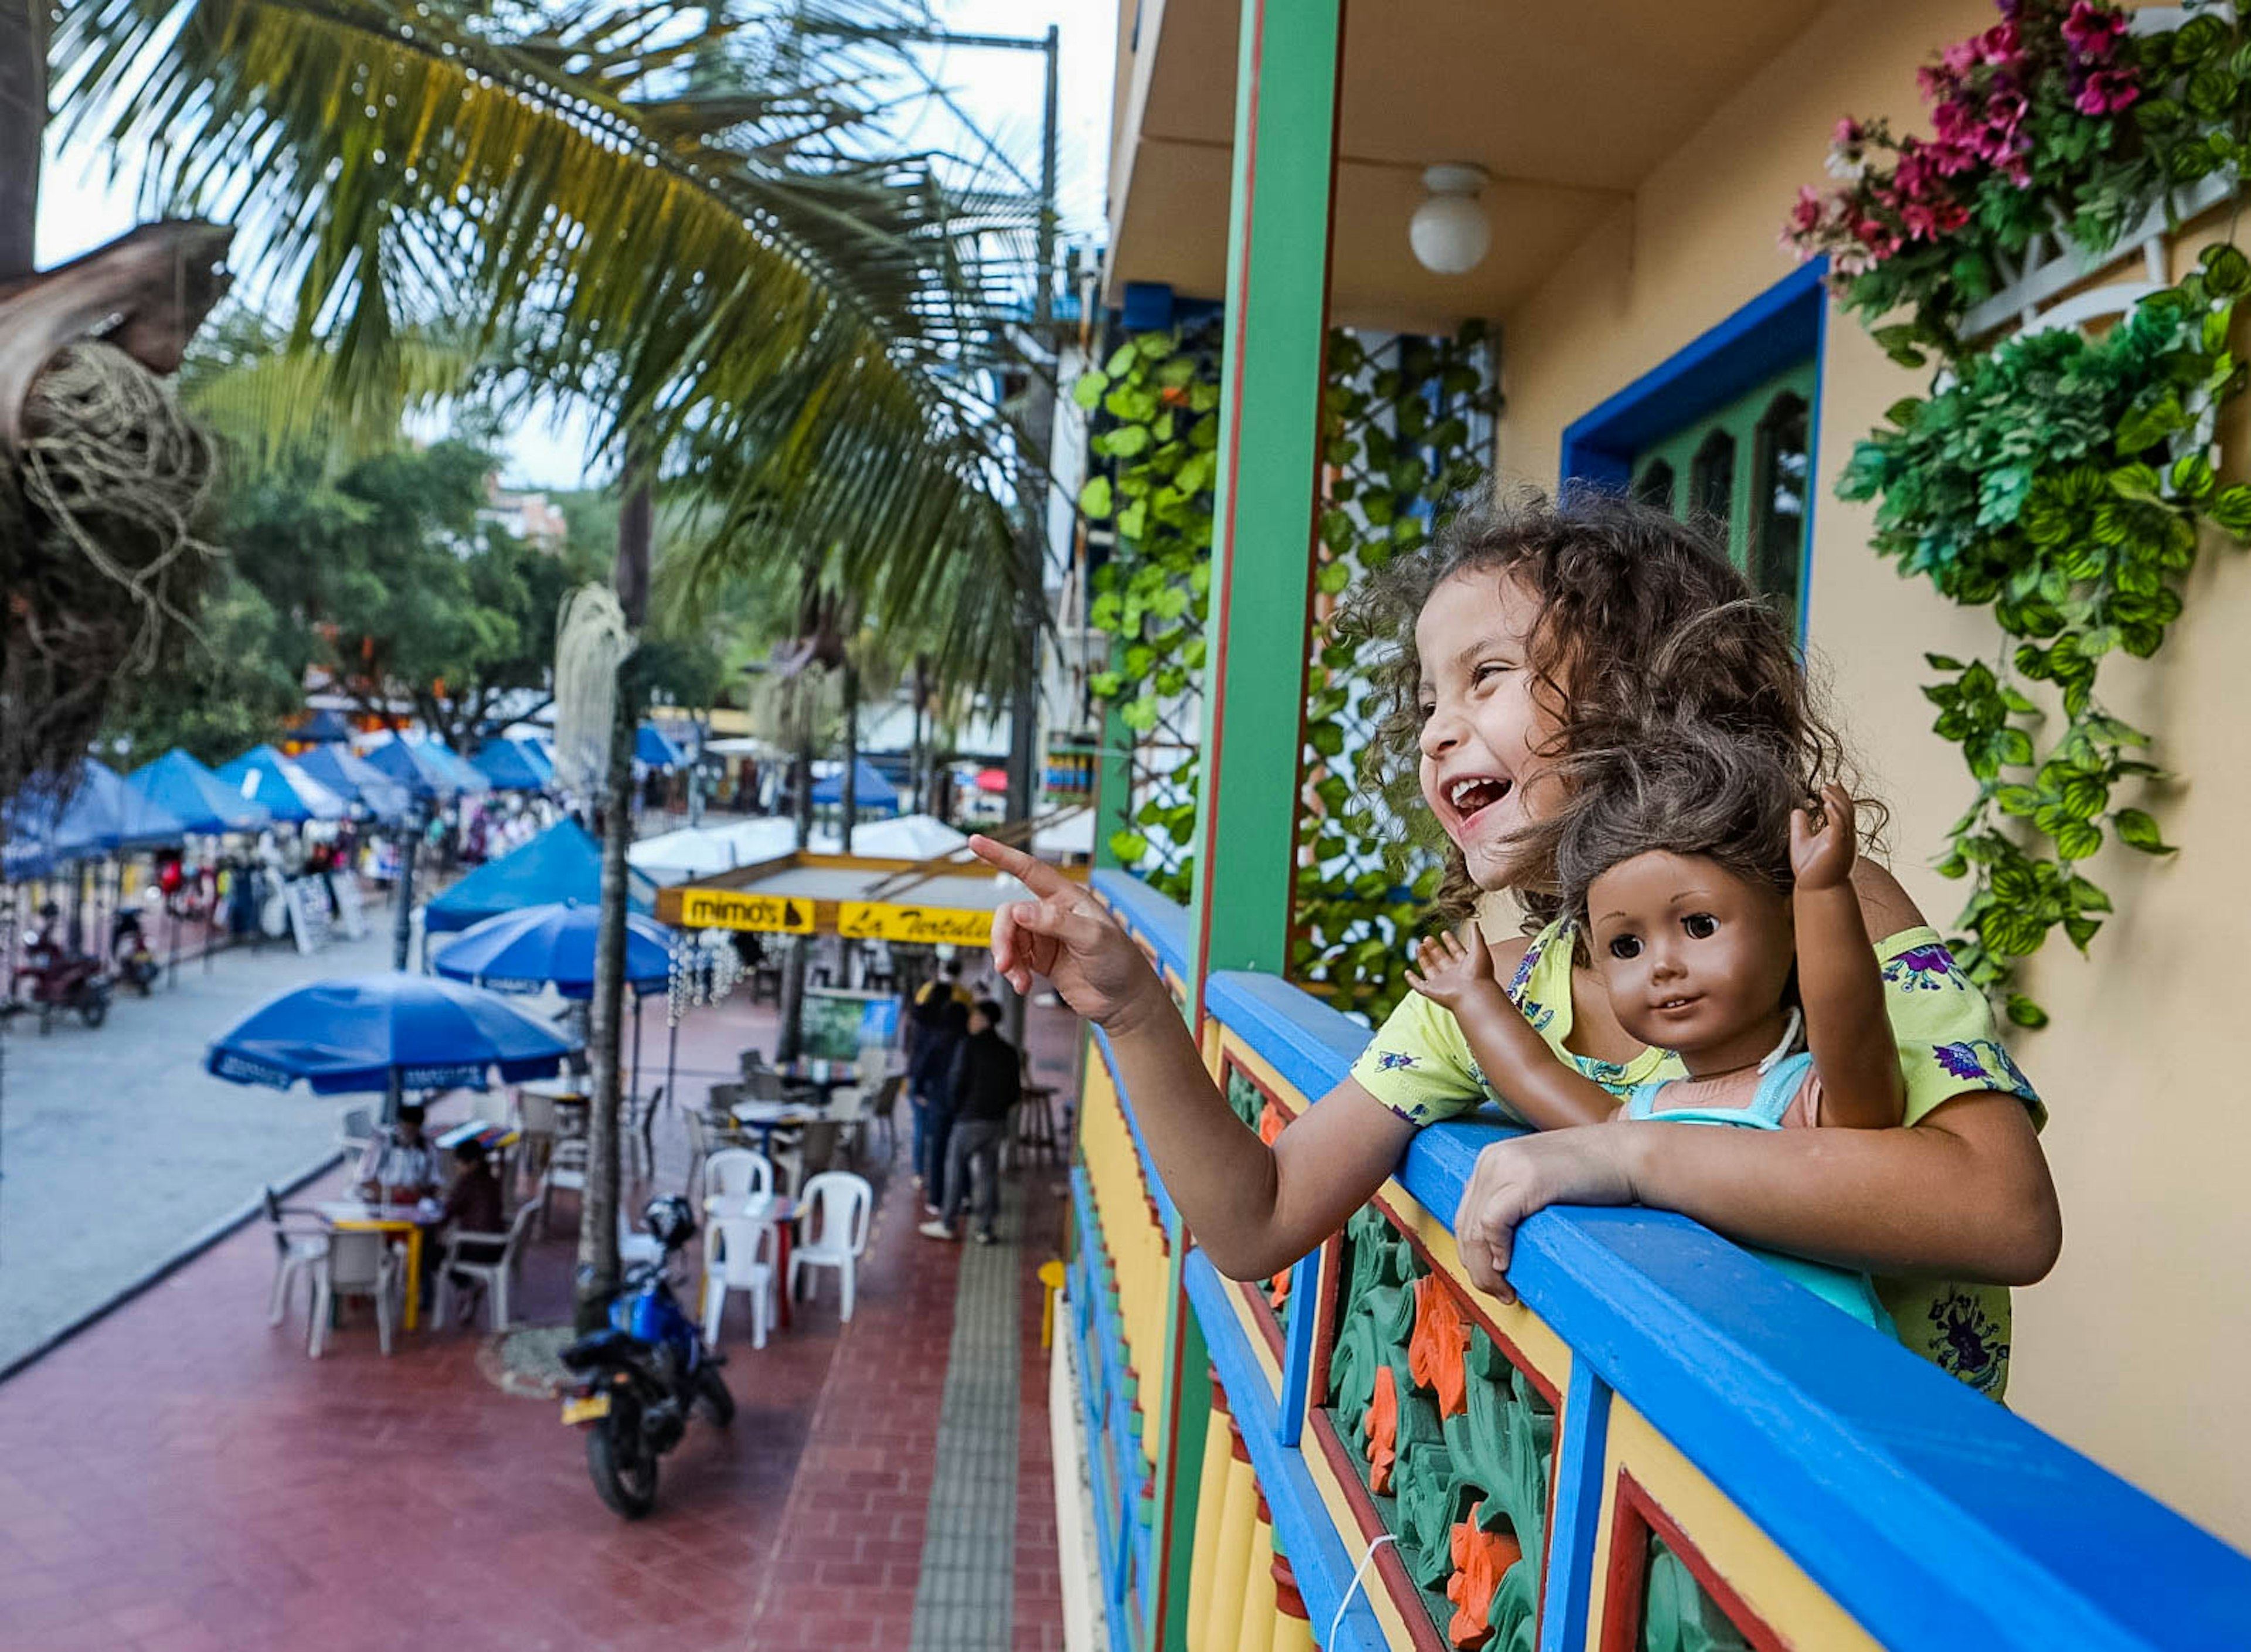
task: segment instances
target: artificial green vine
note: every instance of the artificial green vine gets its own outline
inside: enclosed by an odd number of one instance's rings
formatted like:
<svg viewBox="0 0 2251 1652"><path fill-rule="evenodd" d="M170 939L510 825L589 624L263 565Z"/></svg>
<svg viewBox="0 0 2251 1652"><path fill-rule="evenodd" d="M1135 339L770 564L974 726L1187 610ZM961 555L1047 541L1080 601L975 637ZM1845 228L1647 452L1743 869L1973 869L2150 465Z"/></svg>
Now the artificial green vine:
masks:
<svg viewBox="0 0 2251 1652"><path fill-rule="evenodd" d="M1838 488L1844 499L1877 501L1875 549L1958 604L1991 608L2005 645L1991 662L1929 655L1937 733L1959 747L1978 792L1950 830L1941 872L1970 883L1953 947L1958 964L2024 1027L2045 1024L2046 1010L2012 985L2015 967L2058 928L2083 953L2113 906L2081 868L2110 839L2152 856L2172 853L2152 815L2119 798L2121 789L2159 776L2147 733L2109 713L2097 692L2101 663L2116 653L2151 658L2183 609L2182 586L2206 524L2241 540L2251 532L2251 486L2221 487L2213 467L2218 410L2242 392L2247 374L2229 345L2236 302L2251 288L2251 263L2233 245L2208 247L2192 276L2146 296L2102 337L2060 328L2024 333L1977 354L1956 335L1966 303L1986 295L1997 252L2022 248L2035 218L2107 249L2176 184L2241 163L2251 94L2251 45L2235 24L2202 14L2179 30L2133 37L2115 8L2034 0L1925 73L1941 135L1925 143L1844 122L1847 185L1830 197L1803 195L1792 232L1805 250L1861 249L1832 271L1845 303L1871 323L1903 306L1914 319L1871 330L1903 363L1921 366L1929 347L1952 358L1930 395L1896 403L1880 430L1858 444ZM1970 129L1953 111L1999 108L2006 119ZM1889 172L1868 168L1866 150L1877 142L1900 157ZM2061 711L2059 729L2036 693Z"/></svg>
<svg viewBox="0 0 2251 1652"><path fill-rule="evenodd" d="M1472 321L1450 339L1409 337L1372 355L1353 333L1339 330L1329 337L1323 441L1330 482L1319 524L1314 581L1323 596L1339 596L1359 577L1421 545L1486 472L1480 423L1498 409L1498 396L1482 359L1485 324ZM1440 868L1429 856L1401 849L1377 805L1351 782L1347 752L1362 743L1380 708L1357 666L1357 649L1329 635L1326 619L1316 614L1309 639L1306 746L1300 759L1299 857L1290 978L1326 994L1335 1007L1382 1019L1407 991L1405 938L1414 934L1439 882Z"/></svg>
<svg viewBox="0 0 2251 1652"><path fill-rule="evenodd" d="M1079 503L1089 521L1112 524L1112 557L1095 573L1089 622L1114 639L1111 668L1091 679L1091 692L1114 704L1145 752L1169 745L1188 753L1170 767L1138 774L1143 796L1130 825L1112 836L1111 849L1160 892L1185 900L1192 880L1197 776L1193 732L1167 726L1203 665L1216 463L1217 344L1214 333L1149 333L1131 339L1073 386L1078 406L1105 416L1091 449L1114 469L1087 482ZM1478 421L1496 402L1479 358L1483 326L1472 323L1451 340L1404 339L1373 355L1350 331L1330 334L1323 439L1327 482L1314 569L1315 589L1333 599L1359 576L1417 546L1482 473ZM1411 932L1438 878L1430 861L1398 846L1350 780L1348 757L1375 711L1354 669L1354 649L1327 638L1325 615L1316 613L1311 635L1291 976L1347 1008L1381 1016L1405 992L1403 935Z"/></svg>

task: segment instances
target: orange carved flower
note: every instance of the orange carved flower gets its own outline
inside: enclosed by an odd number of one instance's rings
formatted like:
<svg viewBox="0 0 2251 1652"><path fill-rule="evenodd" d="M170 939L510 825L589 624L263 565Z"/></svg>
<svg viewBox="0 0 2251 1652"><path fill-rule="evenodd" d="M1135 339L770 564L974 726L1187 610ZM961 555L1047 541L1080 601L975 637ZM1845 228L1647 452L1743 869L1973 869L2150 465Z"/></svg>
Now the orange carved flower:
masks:
<svg viewBox="0 0 2251 1652"><path fill-rule="evenodd" d="M1446 1583L1446 1597L1457 1608L1448 1626L1448 1638L1454 1647L1471 1649L1483 1646L1493 1634L1489 1620L1492 1604L1511 1567L1521 1558L1521 1546L1507 1533L1485 1531L1477 1524L1482 1502L1472 1507L1468 1519L1451 1528L1451 1553L1455 1569Z"/></svg>
<svg viewBox="0 0 2251 1652"><path fill-rule="evenodd" d="M1442 1418L1460 1414L1466 1409L1465 1357L1470 1343L1470 1330L1453 1293L1435 1275L1427 1275L1415 1281L1416 1321L1409 1348L1409 1370L1416 1383L1436 1392Z"/></svg>
<svg viewBox="0 0 2251 1652"><path fill-rule="evenodd" d="M1367 1420L1371 1489L1378 1494L1387 1494L1391 1490L1392 1471L1396 1461L1398 1399L1392 1368L1388 1363L1378 1365L1375 1378L1373 1399Z"/></svg>

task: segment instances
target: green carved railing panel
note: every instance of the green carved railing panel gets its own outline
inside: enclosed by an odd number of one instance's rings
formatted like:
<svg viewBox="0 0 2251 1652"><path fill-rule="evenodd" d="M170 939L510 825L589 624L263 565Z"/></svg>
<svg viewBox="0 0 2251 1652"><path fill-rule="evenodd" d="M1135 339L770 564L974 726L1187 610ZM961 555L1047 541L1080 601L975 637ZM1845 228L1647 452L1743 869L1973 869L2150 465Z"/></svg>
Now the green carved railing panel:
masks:
<svg viewBox="0 0 2251 1652"><path fill-rule="evenodd" d="M1370 1205L1347 1223L1339 1317L1329 1371L1328 1411L1434 1620L1455 1646L1530 1652L1537 1637L1539 1577L1556 1420L1552 1406L1481 1327L1471 1322L1451 1282L1433 1274L1381 1212Z"/></svg>
<svg viewBox="0 0 2251 1652"><path fill-rule="evenodd" d="M1640 1641L1641 1652L1749 1652L1749 1642L1678 1555L1656 1535L1651 1533Z"/></svg>

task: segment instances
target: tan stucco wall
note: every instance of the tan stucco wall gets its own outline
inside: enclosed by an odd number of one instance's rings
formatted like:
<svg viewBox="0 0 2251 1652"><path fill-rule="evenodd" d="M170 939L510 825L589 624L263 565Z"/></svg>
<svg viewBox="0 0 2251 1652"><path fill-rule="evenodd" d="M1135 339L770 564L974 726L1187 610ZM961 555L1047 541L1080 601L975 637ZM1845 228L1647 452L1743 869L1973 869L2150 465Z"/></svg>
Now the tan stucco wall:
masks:
<svg viewBox="0 0 2251 1652"><path fill-rule="evenodd" d="M2082 961L2058 937L2029 979L2056 1024L2014 1044L2053 1108L2046 1144L2063 1196L2067 1249L2053 1277L2019 1296L2012 1402L2033 1420L2238 1544L2251 1544L2251 1433L2238 1416L2251 1347L2251 1114L2233 1072L2251 918L2251 857L2239 851L2251 813L2251 698L2243 689L2244 638L2251 638L2251 559L2211 546L2187 591L2189 611L2158 663L2112 663L2103 688L2115 710L2157 734L2160 760L2185 778L2150 802L2181 855L2164 863L2108 852L2091 868L2121 909ZM1844 111L1919 124L1912 71L1936 48L1992 21L1983 0L1911 0L1880 8L1838 3L1735 98L1505 322L1503 471L1552 485L1563 427L1789 272L1776 233L1799 183L1818 181L1829 130ZM1956 755L1929 733L1922 653L1991 651L1997 634L1879 561L1867 548L1868 510L1836 501L1832 485L1854 440L1918 381L1887 362L1855 323L1832 314L1820 412L1815 549L1809 591L1811 637L1878 792L1891 802L1896 870L1942 926L1961 894L1928 870L1936 845L1973 789ZM2228 431L2231 472L2251 469L2251 418Z"/></svg>

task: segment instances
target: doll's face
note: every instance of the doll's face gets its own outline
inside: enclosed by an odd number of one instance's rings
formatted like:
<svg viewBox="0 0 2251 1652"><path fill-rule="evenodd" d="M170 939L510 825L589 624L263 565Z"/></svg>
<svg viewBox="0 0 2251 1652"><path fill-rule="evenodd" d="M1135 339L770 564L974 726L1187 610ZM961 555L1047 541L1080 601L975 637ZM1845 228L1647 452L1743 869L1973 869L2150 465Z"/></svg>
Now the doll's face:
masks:
<svg viewBox="0 0 2251 1652"><path fill-rule="evenodd" d="M1790 910L1786 898L1701 857L1653 851L1622 863L1595 880L1589 892L1590 950L1622 1027L1642 1042L1679 1052L1692 1073L1722 1072L1761 1060L1780 1038L1787 1018L1783 1001L1795 955Z"/></svg>

